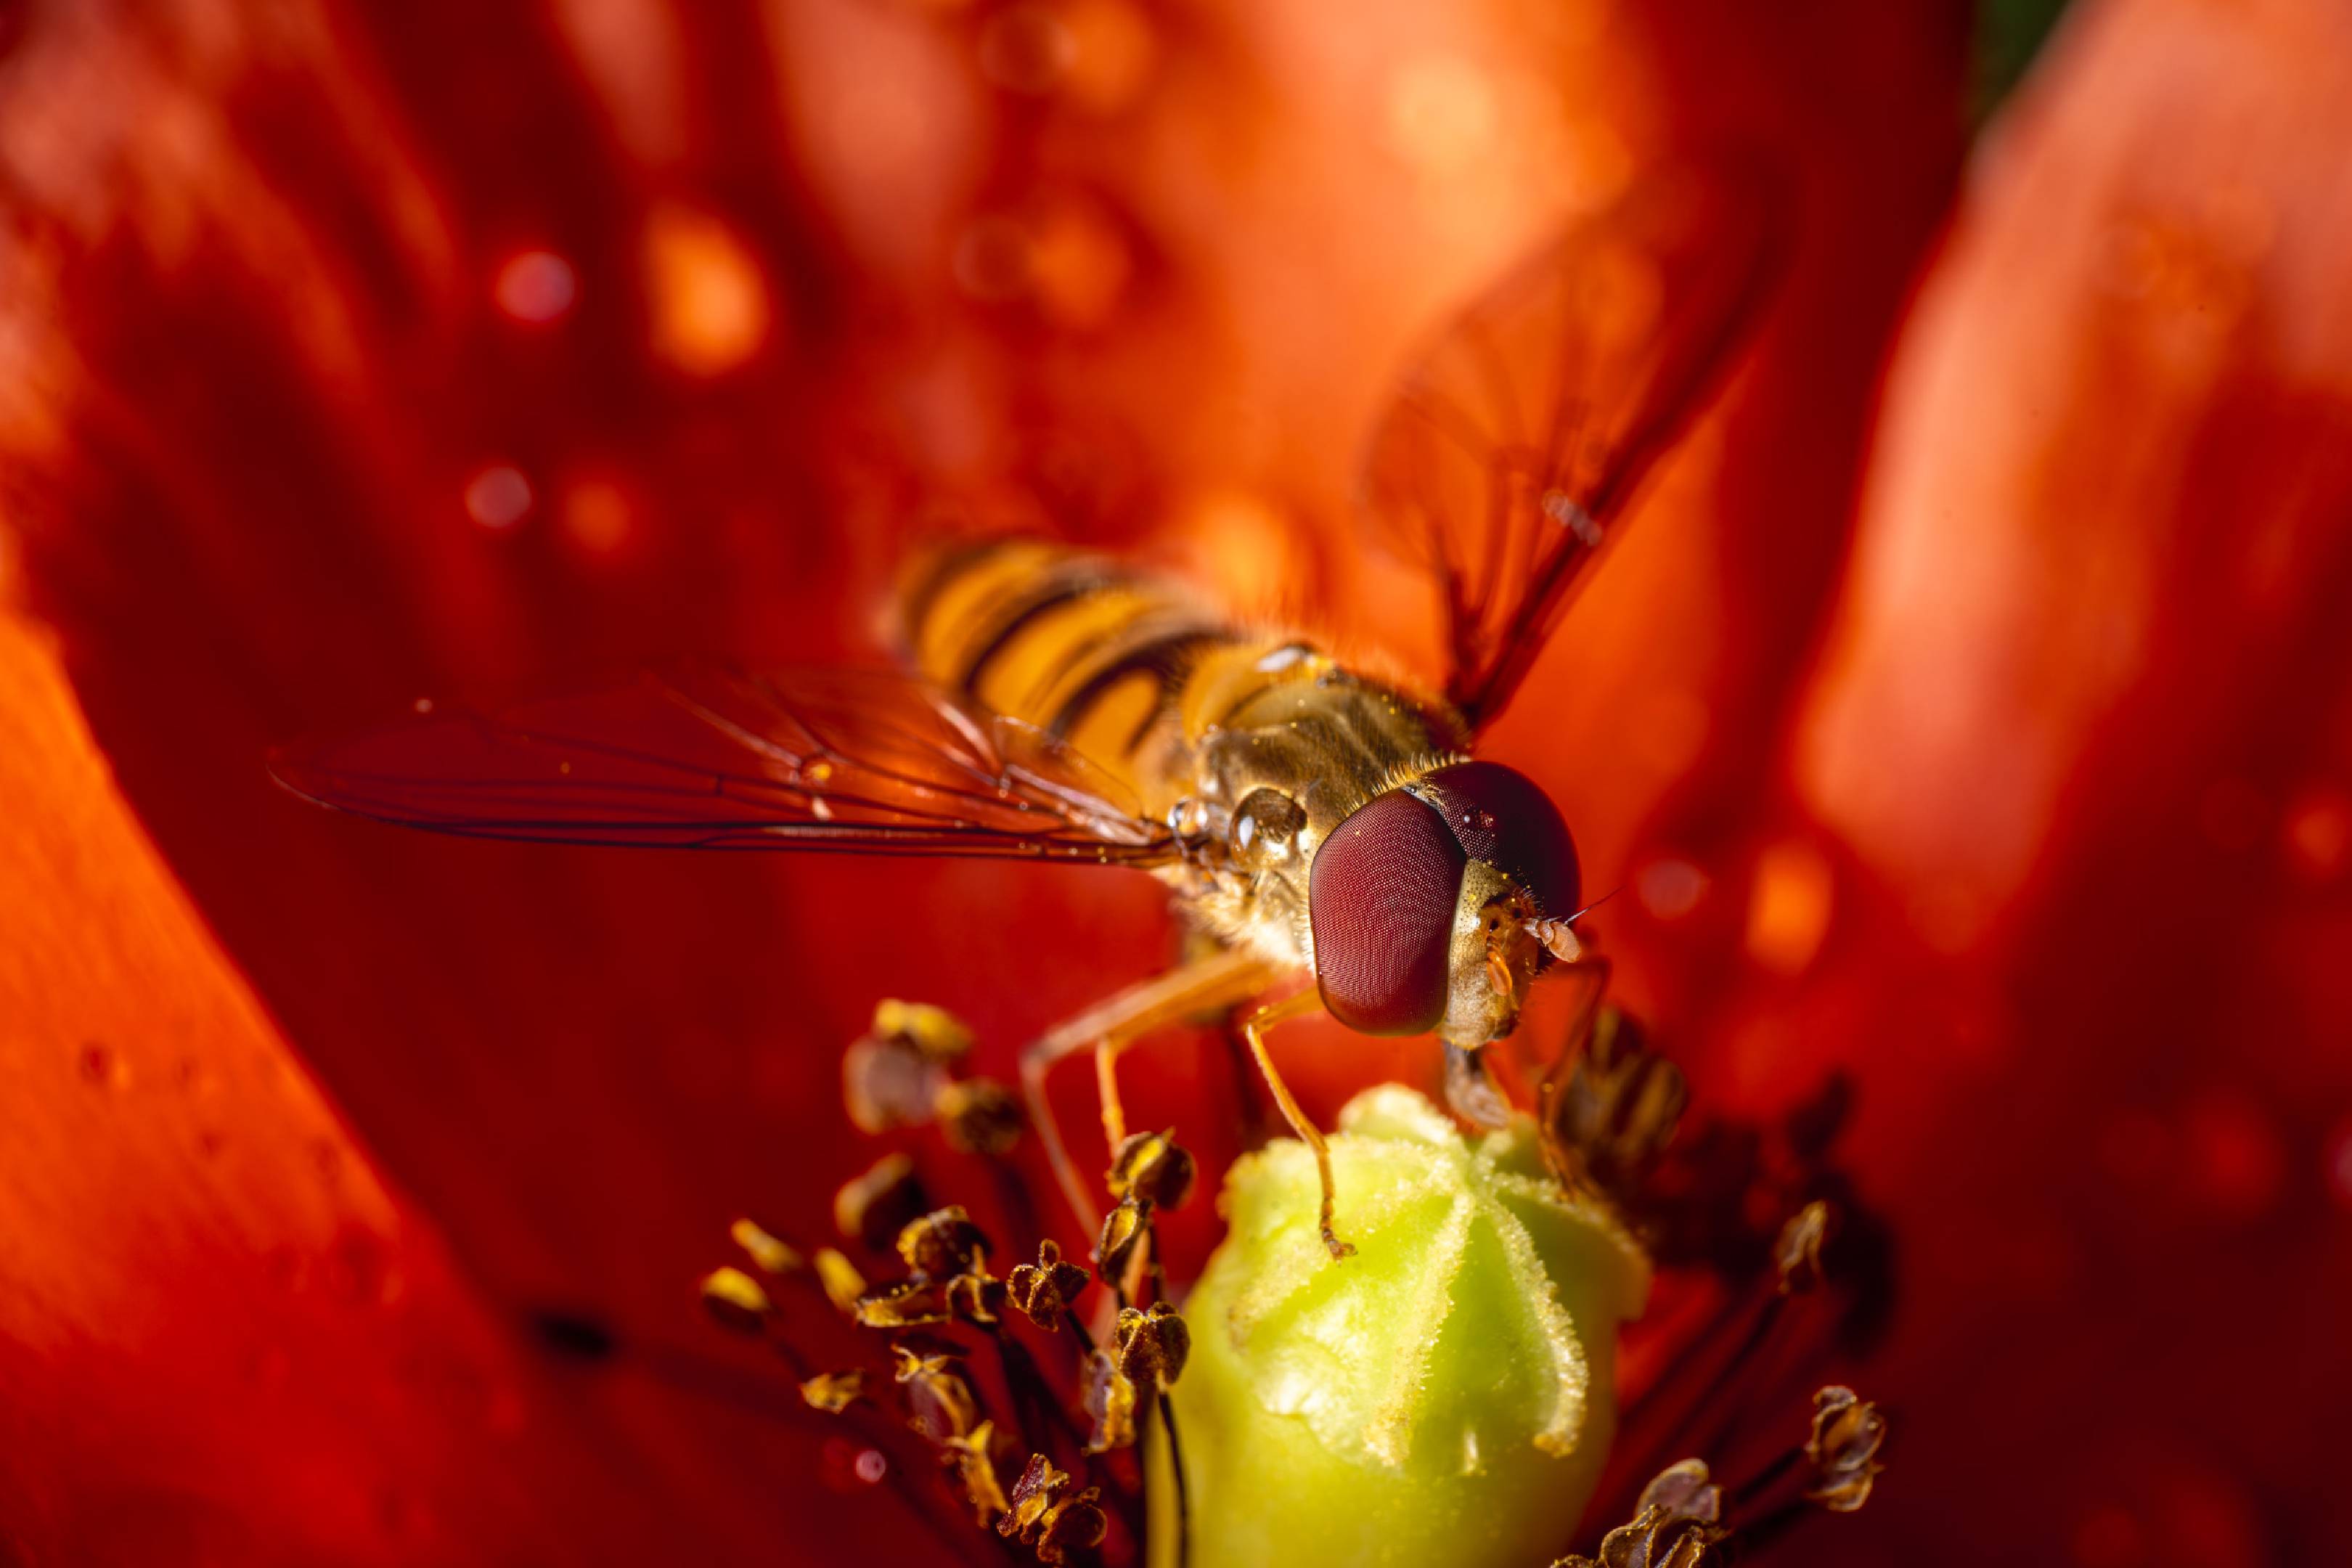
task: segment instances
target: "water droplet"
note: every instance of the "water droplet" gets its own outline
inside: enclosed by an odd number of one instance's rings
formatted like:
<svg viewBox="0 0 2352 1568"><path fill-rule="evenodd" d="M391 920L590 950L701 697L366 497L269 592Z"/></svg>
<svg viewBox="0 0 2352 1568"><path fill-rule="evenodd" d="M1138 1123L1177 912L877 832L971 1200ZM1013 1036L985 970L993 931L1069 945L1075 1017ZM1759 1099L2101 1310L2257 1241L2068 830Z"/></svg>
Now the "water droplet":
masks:
<svg viewBox="0 0 2352 1568"><path fill-rule="evenodd" d="M879 1484L887 1474L887 1459L879 1449L866 1448L858 1454L855 1462L855 1473L859 1480L868 1485Z"/></svg>

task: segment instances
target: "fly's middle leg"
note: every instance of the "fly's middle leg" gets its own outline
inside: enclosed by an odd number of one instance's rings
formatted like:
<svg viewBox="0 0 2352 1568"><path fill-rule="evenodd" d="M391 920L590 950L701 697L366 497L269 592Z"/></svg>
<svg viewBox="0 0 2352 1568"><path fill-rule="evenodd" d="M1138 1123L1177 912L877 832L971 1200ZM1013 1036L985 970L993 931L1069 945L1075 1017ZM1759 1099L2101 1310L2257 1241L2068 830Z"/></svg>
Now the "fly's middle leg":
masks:
<svg viewBox="0 0 2352 1568"><path fill-rule="evenodd" d="M1052 1029L1024 1049L1021 1058L1022 1082L1031 1117L1064 1198L1091 1235L1099 1229L1101 1215L1089 1185L1081 1177L1063 1139L1045 1091L1046 1076L1057 1063L1081 1051L1094 1050L1107 1140L1114 1150L1125 1134L1125 1120L1116 1089L1114 1065L1118 1051L1150 1032L1202 1011L1236 1005L1260 993L1278 972L1261 958L1238 951L1224 950L1123 990Z"/></svg>

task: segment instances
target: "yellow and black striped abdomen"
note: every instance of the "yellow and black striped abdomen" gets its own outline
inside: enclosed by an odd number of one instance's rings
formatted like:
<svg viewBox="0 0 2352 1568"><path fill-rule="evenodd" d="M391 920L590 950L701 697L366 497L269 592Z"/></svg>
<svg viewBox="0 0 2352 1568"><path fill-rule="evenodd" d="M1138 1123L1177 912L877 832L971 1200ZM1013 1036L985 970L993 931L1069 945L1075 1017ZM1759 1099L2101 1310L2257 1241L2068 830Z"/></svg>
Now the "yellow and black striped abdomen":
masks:
<svg viewBox="0 0 2352 1568"><path fill-rule="evenodd" d="M904 650L922 674L995 711L1048 730L1129 787L1147 816L1158 817L1193 784L1187 761L1201 737L1246 700L1290 673L1277 654L1291 639L1244 634L1180 587L1050 542L1016 538L950 544L918 562L902 590L898 629Z"/></svg>

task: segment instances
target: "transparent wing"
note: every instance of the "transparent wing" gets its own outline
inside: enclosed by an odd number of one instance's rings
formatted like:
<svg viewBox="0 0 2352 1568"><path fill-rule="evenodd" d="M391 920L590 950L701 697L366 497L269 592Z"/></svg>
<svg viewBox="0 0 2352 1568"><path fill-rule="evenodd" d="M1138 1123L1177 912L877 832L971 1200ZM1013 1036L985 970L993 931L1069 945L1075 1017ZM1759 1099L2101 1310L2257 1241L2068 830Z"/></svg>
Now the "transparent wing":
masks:
<svg viewBox="0 0 2352 1568"><path fill-rule="evenodd" d="M1760 168L1730 163L1677 165L1648 175L1616 206L1574 224L1468 310L1412 370L1375 434L1365 477L1366 506L1391 543L1430 570L1441 596L1449 655L1447 694L1475 729L1492 721L1514 691L1644 473L1708 395L1756 319L1779 267L1781 185Z"/></svg>
<svg viewBox="0 0 2352 1568"><path fill-rule="evenodd" d="M788 849L1073 859L1146 867L1177 858L1181 847L1167 826L1140 819L1118 784L1058 741L1034 727L967 710L923 681L885 671L820 670L755 676L700 664L656 673L599 692L535 703L497 717L436 712L352 738L287 748L270 760L278 782L311 801L379 820L453 834L546 842L727 849Z"/></svg>

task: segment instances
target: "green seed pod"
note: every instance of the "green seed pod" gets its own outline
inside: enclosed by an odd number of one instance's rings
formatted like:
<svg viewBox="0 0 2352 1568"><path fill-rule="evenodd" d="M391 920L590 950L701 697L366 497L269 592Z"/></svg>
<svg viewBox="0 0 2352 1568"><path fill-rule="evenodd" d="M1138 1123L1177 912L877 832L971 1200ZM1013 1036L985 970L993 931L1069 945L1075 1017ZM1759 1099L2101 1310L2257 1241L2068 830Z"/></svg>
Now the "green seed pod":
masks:
<svg viewBox="0 0 2352 1568"><path fill-rule="evenodd" d="M1640 1313L1648 1289L1648 1261L1614 1215L1597 1201L1568 1195L1545 1172L1530 1122L1469 1142L1432 1102L1409 1089L1387 1085L1358 1096L1343 1111L1330 1148L1339 1197L1336 1229L1359 1250L1335 1263L1317 1233L1317 1169L1305 1146L1285 1139L1234 1165L1223 1193L1231 1229L1183 1309L1193 1339L1188 1366L1173 1389L1189 1485L1193 1564L1324 1563L1464 1568L1544 1562L1570 1533L1599 1478L1612 1436L1616 1326ZM1154 1563L1173 1563L1170 1488L1155 1487Z"/></svg>

